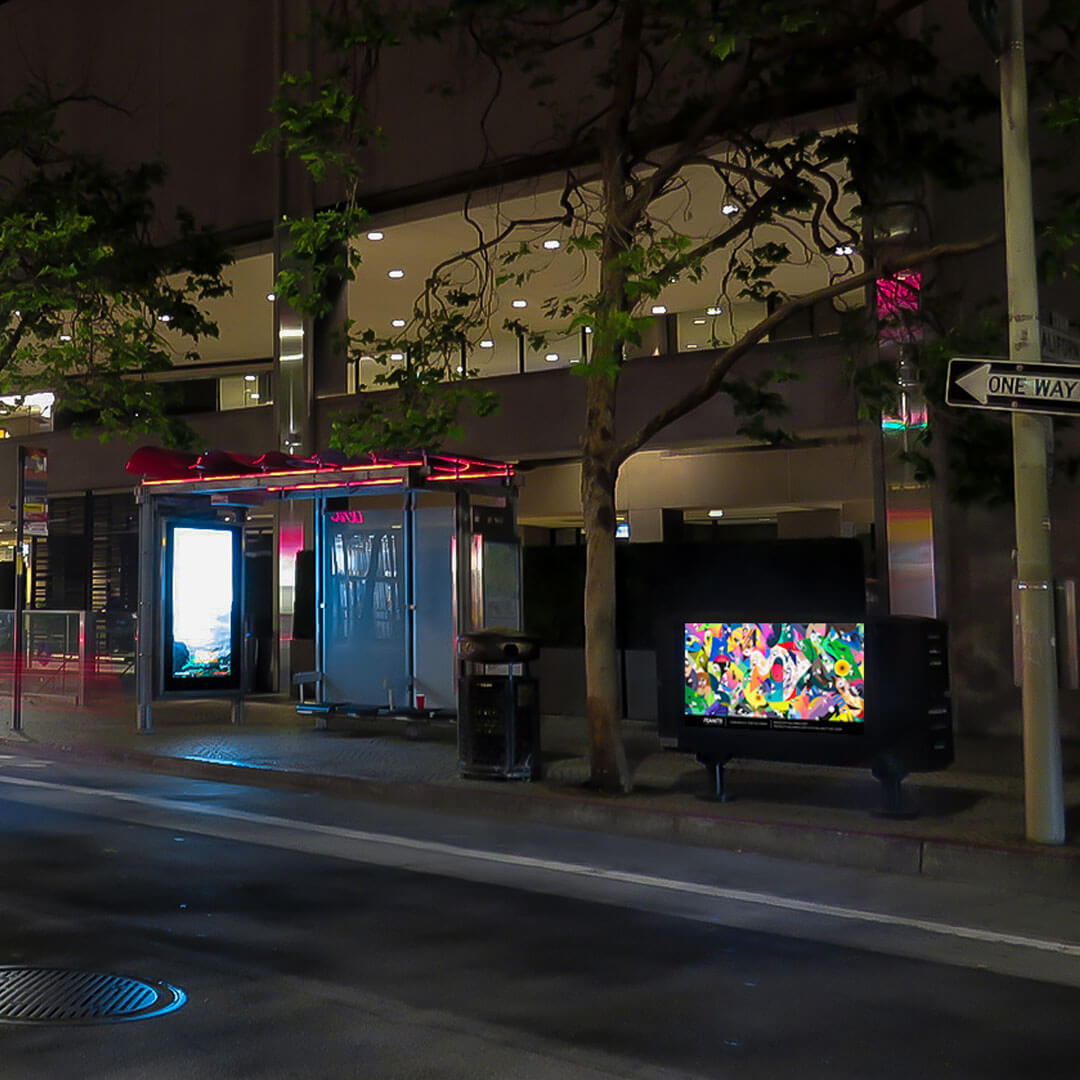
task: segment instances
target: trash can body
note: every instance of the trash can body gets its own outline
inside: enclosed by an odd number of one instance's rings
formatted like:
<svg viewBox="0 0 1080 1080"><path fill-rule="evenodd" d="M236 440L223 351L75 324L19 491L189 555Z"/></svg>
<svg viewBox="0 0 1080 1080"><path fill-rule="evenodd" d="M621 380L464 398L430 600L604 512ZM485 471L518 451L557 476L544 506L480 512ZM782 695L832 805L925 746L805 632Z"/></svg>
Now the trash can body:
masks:
<svg viewBox="0 0 1080 1080"><path fill-rule="evenodd" d="M460 771L464 777L486 779L535 780L541 776L538 693L537 681L528 674L528 661L539 653L536 641L517 633L484 631L462 636L459 642L460 663L458 741Z"/></svg>

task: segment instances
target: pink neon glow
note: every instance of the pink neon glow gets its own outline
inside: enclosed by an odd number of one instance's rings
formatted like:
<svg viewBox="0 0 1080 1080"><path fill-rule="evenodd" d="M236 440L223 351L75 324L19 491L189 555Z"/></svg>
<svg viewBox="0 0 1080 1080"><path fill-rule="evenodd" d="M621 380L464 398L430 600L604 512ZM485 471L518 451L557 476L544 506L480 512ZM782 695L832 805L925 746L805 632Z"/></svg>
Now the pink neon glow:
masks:
<svg viewBox="0 0 1080 1080"><path fill-rule="evenodd" d="M280 492L300 490L328 489L344 487L355 487L383 485L401 485L405 479L401 477L390 477L388 478L376 478L364 480L332 481L285 485L268 486L264 489L268 492Z"/></svg>
<svg viewBox="0 0 1080 1080"><path fill-rule="evenodd" d="M484 468L500 467L510 469L509 465L502 466L500 463L489 460L475 459L446 455L439 455L437 460L432 463L435 468L441 467L439 462L445 461L460 465L473 466Z"/></svg>
<svg viewBox="0 0 1080 1080"><path fill-rule="evenodd" d="M467 472L438 475L429 477L429 482L435 482L471 479L494 478L503 478L507 477L511 474L508 469L503 470L484 472Z"/></svg>
<svg viewBox="0 0 1080 1080"><path fill-rule="evenodd" d="M424 462L416 459L396 462L385 462L345 466L328 466L323 469L287 470L278 470L256 473L225 474L206 476L196 476L158 480L143 480L145 486L157 485L188 484L205 480L216 482L220 481L283 476L292 476L322 472L349 472L420 467Z"/></svg>
<svg viewBox="0 0 1080 1080"><path fill-rule="evenodd" d="M336 523L362 524L364 520L362 511L333 511L328 515L331 522Z"/></svg>
<svg viewBox="0 0 1080 1080"><path fill-rule="evenodd" d="M302 523L282 521L280 525L278 550L280 582L283 586L287 587L295 585L295 561L297 553L304 549L304 532Z"/></svg>
<svg viewBox="0 0 1080 1080"><path fill-rule="evenodd" d="M885 321L896 318L907 312L915 312L919 310L922 275L920 271L912 270L903 270L888 278L880 278L876 283L876 313L879 320Z"/></svg>

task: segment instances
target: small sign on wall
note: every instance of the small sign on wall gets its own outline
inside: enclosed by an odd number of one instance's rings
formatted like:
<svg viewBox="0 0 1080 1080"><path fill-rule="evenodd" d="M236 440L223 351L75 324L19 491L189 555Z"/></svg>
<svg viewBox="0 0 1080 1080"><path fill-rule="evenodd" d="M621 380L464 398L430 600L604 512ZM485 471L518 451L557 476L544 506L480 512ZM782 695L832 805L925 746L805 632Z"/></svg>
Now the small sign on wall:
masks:
<svg viewBox="0 0 1080 1080"><path fill-rule="evenodd" d="M22 519L23 535L27 537L42 537L48 535L48 452L44 449L25 447L22 453L23 485Z"/></svg>

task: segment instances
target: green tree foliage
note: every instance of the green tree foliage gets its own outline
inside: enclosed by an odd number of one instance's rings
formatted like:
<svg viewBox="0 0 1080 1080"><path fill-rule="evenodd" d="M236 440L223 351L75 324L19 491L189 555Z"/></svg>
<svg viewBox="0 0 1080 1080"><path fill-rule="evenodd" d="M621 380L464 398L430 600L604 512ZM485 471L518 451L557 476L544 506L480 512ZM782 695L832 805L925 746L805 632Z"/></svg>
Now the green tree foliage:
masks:
<svg viewBox="0 0 1080 1080"><path fill-rule="evenodd" d="M189 443L193 433L179 418L169 415L166 386L139 376L171 368L175 353L165 334L177 333L192 342L217 331L199 304L228 291L220 273L227 260L222 248L208 231L198 228L187 211L177 211L175 234L165 244L156 241L154 193L165 176L160 163L114 169L95 157L65 151L57 117L65 101L33 88L0 113L0 393L19 396L47 389L57 394L57 404L81 420L80 427L100 429L102 433L155 435L173 446Z"/></svg>
<svg viewBox="0 0 1080 1080"><path fill-rule="evenodd" d="M717 394L730 395L749 435L783 437L771 424L780 408L772 380L737 378L737 362L794 313L850 294L897 270L992 244L993 236L947 246L879 238L876 222L912 202L908 189L929 177L955 188L972 183L984 169L963 136L971 120L993 106L995 96L969 76L941 71L930 36L910 33L908 16L929 5L923 0L839 0L826 4L797 0L539 0L464 0L381 6L374 0L325 0L314 31L335 59L326 76L287 80L277 107L280 142L324 182L336 169L346 192L346 217L322 219L339 232L320 247L334 254L333 274L348 279L356 268L344 252L358 225L355 208L360 156L379 133L375 118L364 112L363 88L382 51L410 41L445 50L492 90L472 119L486 144L483 166L501 162L488 127L508 85L522 95L521 77L542 111L533 142L565 179L551 214L521 219L503 214L493 229L465 206L477 242L432 267L406 326L389 338L362 327L346 326L351 350L383 365L374 385L399 389L399 395L368 395L357 413L336 425L338 444L354 451L377 445L433 445L455 430L458 405L471 393L482 412L493 404L469 382L466 356L496 318L500 294L531 279L543 265L542 238L556 228L567 241L560 256L580 259L582 288L574 295L552 296L544 306L545 319L565 332L589 328L591 349L574 370L588 382L582 434L582 504L588 552L585 596L587 689L593 781L608 789L626 788L629 779L617 732L614 620L614 489L620 466L659 432ZM679 280L714 283L717 307L748 299L766 305L767 316L715 351L704 380L665 403L629 437L616 437L616 391L626 358L652 323L651 305L666 287ZM319 305L320 265L309 245L284 287L293 303ZM670 213L671 197L691 191L702 176L721 196L677 219ZM792 265L812 269L816 286L795 295L781 284ZM542 347L544 332L511 317L501 325ZM823 109L862 119L822 128Z"/></svg>

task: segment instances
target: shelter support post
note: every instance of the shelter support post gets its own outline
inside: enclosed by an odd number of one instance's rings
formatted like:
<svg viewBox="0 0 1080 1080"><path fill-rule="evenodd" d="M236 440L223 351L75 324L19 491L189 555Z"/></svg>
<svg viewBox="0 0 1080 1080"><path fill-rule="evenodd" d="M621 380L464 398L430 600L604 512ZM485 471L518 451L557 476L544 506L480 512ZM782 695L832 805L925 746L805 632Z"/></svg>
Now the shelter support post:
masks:
<svg viewBox="0 0 1080 1080"><path fill-rule="evenodd" d="M139 504L139 532L138 591L136 625L136 672L137 732L150 734L152 727L153 664L156 573L158 551L155 507L152 497L141 490L138 494Z"/></svg>

